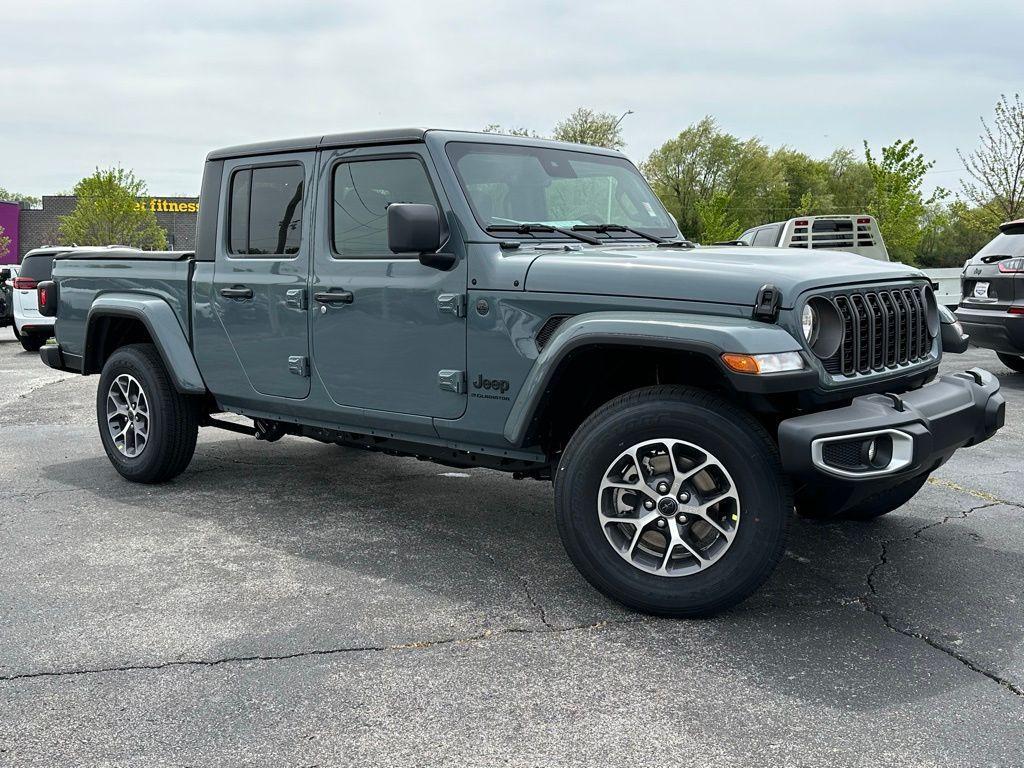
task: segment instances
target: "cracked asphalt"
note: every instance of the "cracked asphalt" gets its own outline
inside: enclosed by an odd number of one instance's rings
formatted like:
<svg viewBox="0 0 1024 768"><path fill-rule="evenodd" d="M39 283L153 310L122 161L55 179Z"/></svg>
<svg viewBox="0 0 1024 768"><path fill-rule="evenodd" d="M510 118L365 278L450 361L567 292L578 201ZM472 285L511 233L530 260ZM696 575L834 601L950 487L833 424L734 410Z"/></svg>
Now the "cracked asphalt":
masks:
<svg viewBox="0 0 1024 768"><path fill-rule="evenodd" d="M999 373L1009 404L1007 426L994 440L957 454L906 507L872 524L793 522L787 555L769 584L740 608L709 621L667 621L632 614L595 593L573 570L556 539L549 486L481 470L465 472L288 438L274 445L204 429L191 469L166 487L132 486L120 480L103 455L93 418L95 380L47 370L4 330L0 337L0 765L680 766L1024 766L1024 475L1024 375L1013 375L985 350L946 358L945 371L980 365Z"/></svg>

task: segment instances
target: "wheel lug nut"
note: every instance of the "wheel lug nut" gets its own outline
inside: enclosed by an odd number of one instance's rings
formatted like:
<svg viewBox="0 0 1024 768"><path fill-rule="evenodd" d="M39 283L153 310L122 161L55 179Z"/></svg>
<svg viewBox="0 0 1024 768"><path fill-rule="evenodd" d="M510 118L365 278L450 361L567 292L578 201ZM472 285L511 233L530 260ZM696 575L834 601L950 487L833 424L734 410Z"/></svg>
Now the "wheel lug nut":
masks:
<svg viewBox="0 0 1024 768"><path fill-rule="evenodd" d="M684 514L680 513L676 518L679 523L686 523L687 521L687 516Z"/></svg>
<svg viewBox="0 0 1024 768"><path fill-rule="evenodd" d="M668 493L669 488L669 484L663 481L657 484L657 491L662 494Z"/></svg>
<svg viewBox="0 0 1024 768"><path fill-rule="evenodd" d="M682 503L688 503L690 499L690 494L685 491L681 491L678 496L678 500Z"/></svg>
<svg viewBox="0 0 1024 768"><path fill-rule="evenodd" d="M657 527L662 528L664 528L666 524L664 518L659 518L656 523Z"/></svg>
<svg viewBox="0 0 1024 768"><path fill-rule="evenodd" d="M643 506L649 511L654 509L656 505L654 501L650 499L648 499L643 502Z"/></svg>

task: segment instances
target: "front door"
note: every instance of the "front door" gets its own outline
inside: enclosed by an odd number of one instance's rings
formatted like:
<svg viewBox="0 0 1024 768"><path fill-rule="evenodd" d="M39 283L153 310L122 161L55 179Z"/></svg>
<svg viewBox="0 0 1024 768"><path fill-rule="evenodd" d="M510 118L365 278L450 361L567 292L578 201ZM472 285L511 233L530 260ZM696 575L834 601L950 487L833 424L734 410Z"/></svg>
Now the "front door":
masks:
<svg viewBox="0 0 1024 768"><path fill-rule="evenodd" d="M214 277L213 299L216 313L251 386L258 394L304 399L310 392L308 326L309 229L312 216L311 195L306 194L314 174L315 153L310 152L226 162L222 194L227 203L226 236L218 244Z"/></svg>
<svg viewBox="0 0 1024 768"><path fill-rule="evenodd" d="M461 416L465 409L466 319L467 266L462 241L452 236L441 249L459 256L455 266L446 272L423 266L416 256L391 254L387 240L387 206L392 203L426 203L438 206L444 221L449 214L447 202L436 179L429 156L421 145L325 151L321 163L318 199L324 213L318 219L311 296L312 347L315 373L335 404L374 411L451 419Z"/></svg>

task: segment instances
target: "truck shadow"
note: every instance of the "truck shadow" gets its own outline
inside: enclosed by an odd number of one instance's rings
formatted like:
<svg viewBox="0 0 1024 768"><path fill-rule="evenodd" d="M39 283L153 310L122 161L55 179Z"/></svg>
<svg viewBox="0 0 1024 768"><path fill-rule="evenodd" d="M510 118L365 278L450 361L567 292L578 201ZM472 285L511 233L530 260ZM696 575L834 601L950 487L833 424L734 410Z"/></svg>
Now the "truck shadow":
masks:
<svg viewBox="0 0 1024 768"><path fill-rule="evenodd" d="M602 632L602 644L682 649L674 654L653 653L648 662L670 678L689 676L688 666L703 660L731 667L786 694L829 707L870 710L924 699L968 682L959 663L919 640L896 633L865 607L865 600L890 612L899 621L899 596L881 576L879 559L885 542L916 542L917 531L931 519L898 513L873 524L824 525L794 520L788 554L764 588L740 608L710 620L684 622L642 618L603 598L574 571L561 546L552 516L550 486L481 470L469 472L289 439L270 446L250 440L203 440L190 470L173 483L143 492L119 479L104 457L51 464L41 470L50 481L94 495L125 514L174 515L217 527L228 541L247 541L254 550L275 550L284 561L297 556L323 569L332 581L329 600L307 604L320 626L352 627L371 619L415 628L420 612L453 612L478 627L465 635L508 625L539 632L603 623L636 622L635 626L609 627ZM955 604L958 626L989 627L1003 623L1006 601L969 599L995 573L1015 575L999 589L1023 591L1024 556L991 547L978 538L964 537L955 553L957 578L934 584L932 556L907 558L884 567L898 568L902 579L930 585L929 591L912 595L915 614L940 623ZM399 618L382 607L396 595L417 594L421 607ZM199 552L190 567L209 567ZM960 510L949 500L947 515ZM950 674L933 674L938 665Z"/></svg>

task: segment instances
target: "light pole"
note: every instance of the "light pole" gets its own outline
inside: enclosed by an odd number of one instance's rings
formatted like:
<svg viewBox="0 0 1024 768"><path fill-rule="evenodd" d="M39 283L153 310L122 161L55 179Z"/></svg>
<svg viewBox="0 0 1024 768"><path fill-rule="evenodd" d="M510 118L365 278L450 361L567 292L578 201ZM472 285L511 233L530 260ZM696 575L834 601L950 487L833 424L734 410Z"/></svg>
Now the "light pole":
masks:
<svg viewBox="0 0 1024 768"><path fill-rule="evenodd" d="M620 116L614 125L612 129L617 128L622 121L626 116L634 114L633 110L627 110Z"/></svg>

